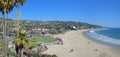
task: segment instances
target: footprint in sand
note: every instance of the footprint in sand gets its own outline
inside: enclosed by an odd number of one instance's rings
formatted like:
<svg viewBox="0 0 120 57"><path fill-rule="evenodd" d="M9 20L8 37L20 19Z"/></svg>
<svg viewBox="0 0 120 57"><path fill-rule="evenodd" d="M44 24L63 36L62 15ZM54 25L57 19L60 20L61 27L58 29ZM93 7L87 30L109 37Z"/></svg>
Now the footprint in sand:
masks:
<svg viewBox="0 0 120 57"><path fill-rule="evenodd" d="M100 53L98 57L111 57L111 55L105 52L101 53Z"/></svg>

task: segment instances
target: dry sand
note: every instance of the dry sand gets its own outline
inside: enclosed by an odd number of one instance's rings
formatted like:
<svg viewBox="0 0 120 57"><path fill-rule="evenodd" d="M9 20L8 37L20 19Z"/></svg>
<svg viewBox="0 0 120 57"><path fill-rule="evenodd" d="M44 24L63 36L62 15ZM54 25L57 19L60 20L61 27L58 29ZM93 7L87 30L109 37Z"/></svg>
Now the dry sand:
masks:
<svg viewBox="0 0 120 57"><path fill-rule="evenodd" d="M103 44L97 43L89 39L84 36L83 36L82 32L86 31L88 30L73 30L75 31L71 31L64 33L66 34L62 34L54 35L56 37L62 38L63 39L63 43L65 44L61 45L48 45L48 50L43 52L44 53L51 54L55 54L59 57L120 57L120 53L119 52L120 50L117 49Z"/></svg>

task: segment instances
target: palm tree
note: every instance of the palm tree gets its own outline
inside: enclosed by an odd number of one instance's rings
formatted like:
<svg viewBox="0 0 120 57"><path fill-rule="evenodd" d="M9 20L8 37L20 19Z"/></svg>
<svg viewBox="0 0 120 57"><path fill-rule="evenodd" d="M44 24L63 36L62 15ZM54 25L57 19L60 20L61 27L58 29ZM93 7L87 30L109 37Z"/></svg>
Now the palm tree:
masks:
<svg viewBox="0 0 120 57"><path fill-rule="evenodd" d="M19 57L23 57L23 50L26 44L28 44L27 34L25 30L20 30L19 32L19 36L15 37L13 41L14 44L15 42L15 46L16 52L17 53Z"/></svg>
<svg viewBox="0 0 120 57"><path fill-rule="evenodd" d="M15 0L0 0L0 12L2 12L3 20L3 39L4 45L3 43L4 47L3 45L4 50L3 48L4 54L3 56L6 57L6 45L5 47L6 41L6 17L7 13L8 13L13 9Z"/></svg>
<svg viewBox="0 0 120 57"><path fill-rule="evenodd" d="M25 3L26 0L15 0L15 6L19 8L21 6Z"/></svg>
<svg viewBox="0 0 120 57"><path fill-rule="evenodd" d="M22 6L25 2L27 0L15 0L15 5L17 8L17 37L19 33L19 23L20 13L19 9L21 5Z"/></svg>

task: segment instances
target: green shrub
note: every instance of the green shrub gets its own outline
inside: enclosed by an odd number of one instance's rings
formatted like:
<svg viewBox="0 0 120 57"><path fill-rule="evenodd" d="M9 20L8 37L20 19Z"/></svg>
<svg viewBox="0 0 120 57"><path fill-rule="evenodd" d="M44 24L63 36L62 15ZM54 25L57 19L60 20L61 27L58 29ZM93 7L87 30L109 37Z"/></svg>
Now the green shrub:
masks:
<svg viewBox="0 0 120 57"><path fill-rule="evenodd" d="M52 55L52 57L57 57L57 55Z"/></svg>

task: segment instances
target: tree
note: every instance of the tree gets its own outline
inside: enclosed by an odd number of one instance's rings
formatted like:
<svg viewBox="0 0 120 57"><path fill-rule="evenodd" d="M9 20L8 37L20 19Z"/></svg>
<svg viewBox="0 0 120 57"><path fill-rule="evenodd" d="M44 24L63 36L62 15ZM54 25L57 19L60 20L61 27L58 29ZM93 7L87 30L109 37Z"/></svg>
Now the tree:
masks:
<svg viewBox="0 0 120 57"><path fill-rule="evenodd" d="M17 8L17 37L19 33L19 23L20 13L19 9L21 5L22 6L25 2L27 0L15 0L15 5Z"/></svg>
<svg viewBox="0 0 120 57"><path fill-rule="evenodd" d="M19 32L19 36L15 37L13 41L14 44L15 42L15 46L16 52L17 53L19 57L23 57L23 50L26 44L28 44L27 34L25 30L20 30Z"/></svg>
<svg viewBox="0 0 120 57"><path fill-rule="evenodd" d="M4 57L6 57L6 46L5 45L7 41L6 38L6 17L9 12L13 10L11 9L13 9L15 5L19 10L19 7L23 5L25 2L25 0L0 0L0 12L2 12L3 20L3 39L4 45L3 43L4 47L3 45L4 50L3 48L4 53ZM19 12L19 11L18 10L18 12Z"/></svg>
<svg viewBox="0 0 120 57"><path fill-rule="evenodd" d="M6 57L6 45L5 47L6 41L6 17L7 13L8 13L13 9L15 0L0 0L0 12L2 12L3 20L3 39L4 45L3 43L4 47L3 45L4 50L3 48L4 54L3 56Z"/></svg>

